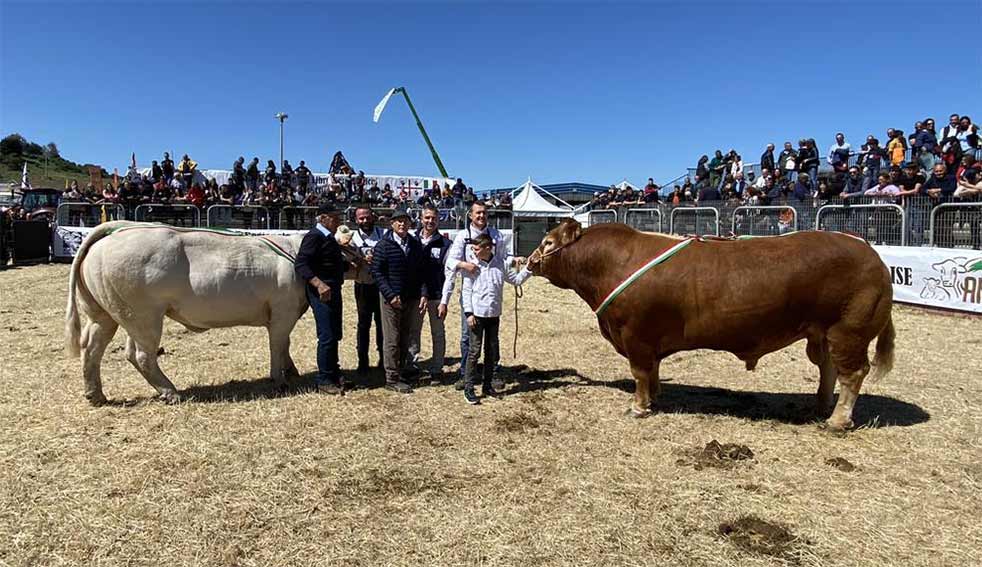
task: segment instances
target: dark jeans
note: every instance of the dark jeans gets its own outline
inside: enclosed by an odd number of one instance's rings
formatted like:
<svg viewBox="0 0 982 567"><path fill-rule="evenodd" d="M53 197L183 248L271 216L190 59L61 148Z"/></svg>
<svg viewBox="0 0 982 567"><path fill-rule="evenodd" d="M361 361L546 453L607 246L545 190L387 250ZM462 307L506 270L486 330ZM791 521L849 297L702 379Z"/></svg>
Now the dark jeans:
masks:
<svg viewBox="0 0 982 567"><path fill-rule="evenodd" d="M357 335L356 339L359 368L368 368L369 362L370 331L373 319L376 327L375 340L380 364L383 359L383 335L380 302L380 297L377 285L354 283L354 292L357 308Z"/></svg>
<svg viewBox="0 0 982 567"><path fill-rule="evenodd" d="M340 379L340 373L338 355L338 345L342 337L342 296L340 286L333 286L330 303L322 303L317 293L311 286L307 285L306 290L308 303L311 307L315 318L317 337L317 355L318 373L315 379L316 384L338 383Z"/></svg>
<svg viewBox="0 0 982 567"><path fill-rule="evenodd" d="M473 390L476 376L476 368L483 346L485 350L483 369L483 385L488 387L494 377L497 364L499 360L499 335L500 317L493 317L487 318L475 317L476 323L473 328L469 328L468 332L469 338L469 350L467 354L465 377L465 390Z"/></svg>

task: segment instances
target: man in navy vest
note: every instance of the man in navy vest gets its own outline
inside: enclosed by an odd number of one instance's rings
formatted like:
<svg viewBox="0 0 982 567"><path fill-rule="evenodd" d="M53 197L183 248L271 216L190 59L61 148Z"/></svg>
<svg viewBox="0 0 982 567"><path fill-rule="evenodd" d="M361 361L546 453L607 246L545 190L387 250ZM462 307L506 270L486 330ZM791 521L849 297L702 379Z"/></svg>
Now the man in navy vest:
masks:
<svg viewBox="0 0 982 567"><path fill-rule="evenodd" d="M340 373L338 357L338 344L342 337L342 292L343 277L348 265L343 258L340 246L333 235L342 222L342 213L331 204L323 204L318 209L317 224L304 237L296 258L295 273L306 282L307 300L313 311L317 333L317 354L318 372L315 382L319 391L329 394L343 394L344 386Z"/></svg>
<svg viewBox="0 0 982 567"><path fill-rule="evenodd" d="M408 209L400 208L393 213L391 220L391 230L375 245L371 267L371 273L379 290L382 316L383 336L383 354L386 384L386 388L395 392L408 394L413 391L404 376L410 369L412 361L409 349L414 332L420 325L420 320L427 307L428 290L424 276L424 261L422 244L409 232L410 222Z"/></svg>

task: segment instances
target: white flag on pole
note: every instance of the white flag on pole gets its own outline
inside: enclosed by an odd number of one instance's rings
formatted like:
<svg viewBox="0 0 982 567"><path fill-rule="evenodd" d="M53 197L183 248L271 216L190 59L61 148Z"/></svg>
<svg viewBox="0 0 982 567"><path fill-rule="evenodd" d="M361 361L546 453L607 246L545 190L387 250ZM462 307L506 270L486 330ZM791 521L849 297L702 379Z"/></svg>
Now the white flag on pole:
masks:
<svg viewBox="0 0 982 567"><path fill-rule="evenodd" d="M30 189L31 187L28 177L28 171L26 162L24 162L23 170L22 174L21 189Z"/></svg>
<svg viewBox="0 0 982 567"><path fill-rule="evenodd" d="M386 105L390 98L395 92L395 87L387 93L376 107L375 107L373 115L373 122L377 123Z"/></svg>

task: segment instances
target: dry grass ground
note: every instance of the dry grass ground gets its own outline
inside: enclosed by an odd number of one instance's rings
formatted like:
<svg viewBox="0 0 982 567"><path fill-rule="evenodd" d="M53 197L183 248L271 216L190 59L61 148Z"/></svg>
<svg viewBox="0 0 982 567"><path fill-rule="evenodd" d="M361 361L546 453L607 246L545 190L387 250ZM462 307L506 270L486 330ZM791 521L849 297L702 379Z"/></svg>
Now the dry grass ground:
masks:
<svg viewBox="0 0 982 567"><path fill-rule="evenodd" d="M657 414L643 421L624 418L632 387L626 364L600 336L590 310L577 298L538 279L525 287L518 360L511 359L512 314L503 319L504 363L513 381L505 398L470 408L449 385L422 387L412 397L362 388L343 398L324 397L305 388L315 363L313 323L308 314L296 327L293 352L306 381L277 396L267 381L267 340L262 329L241 328L192 334L168 322L162 367L194 400L170 407L152 400L150 387L124 359L120 331L103 365L106 394L123 404L93 409L83 400L80 365L62 352L62 321L68 267L46 266L0 272L0 344L3 358L0 400L0 565L367 565L978 565L982 559L982 435L980 430L982 321L897 308L899 357L895 373L860 397L856 431L836 437L807 420L818 373L806 360L802 343L765 358L752 375L733 356L709 352L682 353L663 365L664 391ZM355 362L353 297L346 292L344 368ZM452 354L460 331L450 324ZM713 455L735 458L713 467Z"/></svg>

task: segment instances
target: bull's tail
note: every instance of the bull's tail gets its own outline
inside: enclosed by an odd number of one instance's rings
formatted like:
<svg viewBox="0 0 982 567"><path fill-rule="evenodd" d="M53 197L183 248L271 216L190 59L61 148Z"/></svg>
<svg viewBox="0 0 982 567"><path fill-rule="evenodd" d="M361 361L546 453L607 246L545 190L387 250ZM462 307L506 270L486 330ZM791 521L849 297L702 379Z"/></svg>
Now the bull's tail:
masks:
<svg viewBox="0 0 982 567"><path fill-rule="evenodd" d="M894 362L895 340L896 334L891 315L885 326L878 335L873 362L873 370L868 379L869 383L875 383L887 375L893 368Z"/></svg>
<svg viewBox="0 0 982 567"><path fill-rule="evenodd" d="M65 331L66 349L69 355L76 358L80 356L82 344L81 322L77 302L77 294L82 293L88 293L82 280L81 267L85 257L91 246L112 232L126 222L111 222L101 224L92 231L84 241L73 259L69 279L69 285L66 312Z"/></svg>

